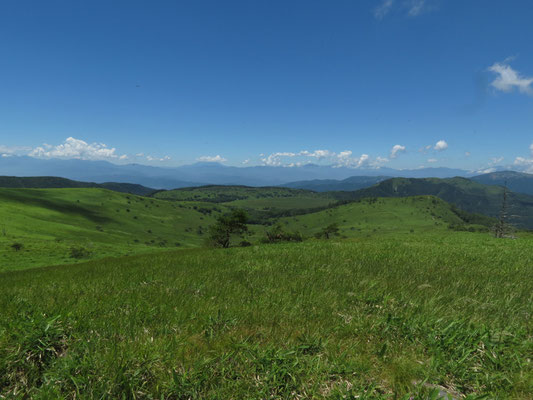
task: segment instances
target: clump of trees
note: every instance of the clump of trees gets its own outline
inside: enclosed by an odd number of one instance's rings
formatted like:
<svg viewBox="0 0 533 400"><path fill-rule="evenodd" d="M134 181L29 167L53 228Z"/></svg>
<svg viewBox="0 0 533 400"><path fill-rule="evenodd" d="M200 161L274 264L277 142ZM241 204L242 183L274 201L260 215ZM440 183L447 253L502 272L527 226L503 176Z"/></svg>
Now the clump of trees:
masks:
<svg viewBox="0 0 533 400"><path fill-rule="evenodd" d="M262 241L264 243L270 243L291 242L302 242L302 235L298 232L289 232L284 230L282 225L279 223L274 225L271 229L265 232L265 236Z"/></svg>
<svg viewBox="0 0 533 400"><path fill-rule="evenodd" d="M248 215L244 210L238 209L234 209L231 213L217 217L216 224L209 226L209 232L207 241L208 245L216 247L229 248L232 236L241 236L249 231L246 224L248 221Z"/></svg>

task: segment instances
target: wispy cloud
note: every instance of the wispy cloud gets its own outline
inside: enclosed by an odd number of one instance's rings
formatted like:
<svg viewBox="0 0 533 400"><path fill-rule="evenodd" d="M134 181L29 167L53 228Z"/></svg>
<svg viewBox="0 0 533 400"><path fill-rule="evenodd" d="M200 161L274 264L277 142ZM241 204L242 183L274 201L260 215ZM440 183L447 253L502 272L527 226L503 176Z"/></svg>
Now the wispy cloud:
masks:
<svg viewBox="0 0 533 400"><path fill-rule="evenodd" d="M418 16L426 10L425 6L426 4L426 0L411 0L406 3L408 8L408 15L412 17Z"/></svg>
<svg viewBox="0 0 533 400"><path fill-rule="evenodd" d="M391 10L393 6L394 2L394 0L383 0L383 1L379 6L374 9L374 17L379 20L383 19Z"/></svg>
<svg viewBox="0 0 533 400"><path fill-rule="evenodd" d="M491 86L500 91L507 92L511 92L515 89L524 94L533 95L533 90L532 86L533 82L533 78L521 76L519 72L513 69L508 63L513 59L507 59L500 63L498 62L489 67L488 70L498 75L491 83Z"/></svg>
<svg viewBox="0 0 533 400"><path fill-rule="evenodd" d="M427 162L430 163L434 163L438 162L438 160L434 158L427 159Z"/></svg>
<svg viewBox="0 0 533 400"><path fill-rule="evenodd" d="M219 155L215 155L217 156L202 156L198 158L197 157L197 161L204 162L224 162L228 161L227 159Z"/></svg>

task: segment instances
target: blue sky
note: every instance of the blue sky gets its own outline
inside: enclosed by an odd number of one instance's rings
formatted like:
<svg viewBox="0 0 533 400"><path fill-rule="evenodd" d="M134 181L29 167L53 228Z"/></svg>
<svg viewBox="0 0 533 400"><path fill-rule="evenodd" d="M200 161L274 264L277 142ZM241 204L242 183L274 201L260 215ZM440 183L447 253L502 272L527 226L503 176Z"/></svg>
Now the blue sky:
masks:
<svg viewBox="0 0 533 400"><path fill-rule="evenodd" d="M295 165L308 162L365 167L417 168L421 166L446 166L478 171L500 164L533 172L533 3L529 0L504 1L488 0L437 0L231 1L39 1L9 0L0 2L0 153L4 156L29 154L35 157L103 159L119 163L135 162L169 166L214 160L230 165Z"/></svg>

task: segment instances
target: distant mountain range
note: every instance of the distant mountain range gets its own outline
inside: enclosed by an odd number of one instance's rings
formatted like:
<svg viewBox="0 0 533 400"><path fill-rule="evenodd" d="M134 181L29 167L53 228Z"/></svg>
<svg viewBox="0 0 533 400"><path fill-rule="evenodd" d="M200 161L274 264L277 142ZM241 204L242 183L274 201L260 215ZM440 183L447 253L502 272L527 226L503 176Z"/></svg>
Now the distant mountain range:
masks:
<svg viewBox="0 0 533 400"><path fill-rule="evenodd" d="M418 178L431 177L444 178L456 176L473 176L469 171L447 168L428 168L409 170L397 170L389 168L381 168L377 169L324 166L309 164L297 167L265 166L239 167L226 166L218 163L199 163L171 168L156 167L137 164L118 165L103 161L92 161L73 159L66 160L58 159L41 159L24 156L0 157L0 175L15 176L57 176L74 180L100 183L107 182L134 183L158 189L168 189L204 185L209 184L230 185L267 186L281 185L291 182L320 179L329 179L342 180L355 176L388 177L403 177Z"/></svg>

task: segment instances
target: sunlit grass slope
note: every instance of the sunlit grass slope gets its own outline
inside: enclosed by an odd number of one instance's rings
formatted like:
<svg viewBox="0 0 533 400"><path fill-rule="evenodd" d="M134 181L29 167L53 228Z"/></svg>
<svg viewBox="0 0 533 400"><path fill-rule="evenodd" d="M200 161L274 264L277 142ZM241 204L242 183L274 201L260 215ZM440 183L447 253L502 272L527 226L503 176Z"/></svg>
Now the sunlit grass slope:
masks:
<svg viewBox="0 0 533 400"><path fill-rule="evenodd" d="M191 202L180 204L114 192L102 189L0 189L0 271L14 268L72 262L70 254L72 248L82 246L91 253L89 257L129 254L179 246L200 246L203 240L203 234L221 210L220 206ZM20 251L16 251L11 247L15 242L24 245Z"/></svg>
<svg viewBox="0 0 533 400"><path fill-rule="evenodd" d="M432 196L417 196L406 198L371 198L327 209L319 212L280 219L281 223L286 226L288 230L298 231L306 235L312 235L319 232L326 226L332 223L338 223L340 234L349 237L357 237L378 234L390 234L397 235L410 234L414 232L421 232L432 233L446 231L452 226L466 225L464 221L455 213L449 203ZM469 225L476 229L483 228L475 225Z"/></svg>
<svg viewBox="0 0 533 400"><path fill-rule="evenodd" d="M486 234L458 232L427 236L420 230L411 235L362 238L357 242L316 241L285 245L270 245L224 250L177 250L159 254L101 260L77 265L0 273L0 397L102 399L112 398L153 399L367 399L398 398L426 399L441 390L457 398L462 395L525 399L533 393L531 360L532 348L533 240L497 240Z"/></svg>

